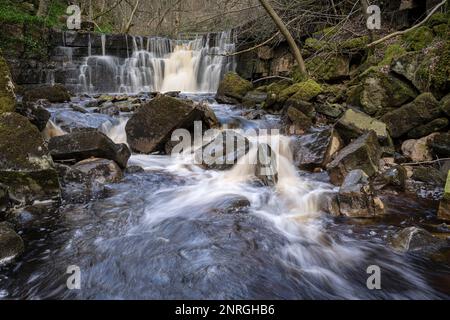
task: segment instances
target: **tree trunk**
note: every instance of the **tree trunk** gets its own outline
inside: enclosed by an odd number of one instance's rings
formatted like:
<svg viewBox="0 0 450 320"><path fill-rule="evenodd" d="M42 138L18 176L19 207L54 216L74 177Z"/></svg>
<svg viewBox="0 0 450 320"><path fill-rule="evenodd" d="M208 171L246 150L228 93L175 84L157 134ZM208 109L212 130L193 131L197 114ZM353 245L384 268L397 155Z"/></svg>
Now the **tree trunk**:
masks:
<svg viewBox="0 0 450 320"><path fill-rule="evenodd" d="M131 13L130 18L125 28L125 34L128 34L132 25L132 22L135 14L140 2L140 0L137 0L135 5Z"/></svg>
<svg viewBox="0 0 450 320"><path fill-rule="evenodd" d="M46 17L48 14L50 0L40 0L38 9L37 14L38 17Z"/></svg>
<svg viewBox="0 0 450 320"><path fill-rule="evenodd" d="M291 34L279 16L271 6L267 0L258 0L261 4L277 26L279 30L283 35L288 43L292 53L299 67L301 74L305 76L307 75L306 65L302 56L299 48Z"/></svg>

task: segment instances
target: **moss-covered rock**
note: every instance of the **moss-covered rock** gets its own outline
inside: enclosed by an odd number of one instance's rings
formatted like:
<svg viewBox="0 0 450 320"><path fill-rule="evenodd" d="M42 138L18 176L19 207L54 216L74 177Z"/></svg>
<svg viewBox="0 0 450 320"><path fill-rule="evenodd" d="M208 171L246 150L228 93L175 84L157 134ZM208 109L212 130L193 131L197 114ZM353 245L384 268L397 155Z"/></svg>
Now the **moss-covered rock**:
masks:
<svg viewBox="0 0 450 320"><path fill-rule="evenodd" d="M242 102L243 99L247 92L252 91L253 87L252 83L240 77L237 73L233 72L228 72L220 83L216 96L216 99L220 102L225 103L229 103L234 104Z"/></svg>
<svg viewBox="0 0 450 320"><path fill-rule="evenodd" d="M440 43L434 47L428 49L427 52L410 52L394 60L391 66L392 71L408 79L416 88L422 92L432 92L437 98L441 98L447 94L450 90L450 41L446 41Z"/></svg>
<svg viewBox="0 0 450 320"><path fill-rule="evenodd" d="M439 117L440 113L439 104L438 102L431 93L424 93L417 97L414 101L384 115L381 119L387 126L393 138L396 138L400 137L416 127L433 120Z"/></svg>
<svg viewBox="0 0 450 320"><path fill-rule="evenodd" d="M348 57L341 55L332 54L324 56L321 55L314 57L306 62L307 69L310 73L313 78L324 81L329 82L335 81L349 77L350 69L350 61Z"/></svg>
<svg viewBox="0 0 450 320"><path fill-rule="evenodd" d="M10 112L14 111L15 107L15 101L14 86L12 80L11 74L8 66L5 60L0 55L0 115L6 112Z"/></svg>
<svg viewBox="0 0 450 320"><path fill-rule="evenodd" d="M8 186L10 194L15 198L25 203L31 202L35 200L57 200L60 196L60 188L57 174L53 167L53 163L49 155L44 141L38 129L33 125L24 117L15 113L5 113L0 116L0 183Z"/></svg>
<svg viewBox="0 0 450 320"><path fill-rule="evenodd" d="M386 48L383 58L378 64L378 66L382 67L383 66L390 66L393 60L398 58L407 53L407 51L403 45L399 43L395 43L390 45Z"/></svg>
<svg viewBox="0 0 450 320"><path fill-rule="evenodd" d="M439 118L417 127L408 132L408 137L414 139L416 139L427 136L432 133L440 131L447 127L449 124L449 120L446 118Z"/></svg>
<svg viewBox="0 0 450 320"><path fill-rule="evenodd" d="M322 91L322 87L315 81L309 78L309 80L297 83L287 88L280 92L279 97L279 102L284 102L290 99L297 101L299 100L304 101L310 101L314 98L318 96Z"/></svg>
<svg viewBox="0 0 450 320"><path fill-rule="evenodd" d="M403 38L407 45L410 50L412 50L416 51L421 50L425 48L433 42L434 36L433 32L430 28L426 26L422 26L405 34Z"/></svg>
<svg viewBox="0 0 450 320"><path fill-rule="evenodd" d="M43 99L47 100L52 103L61 103L65 102L70 101L71 97L70 93L63 85L59 84L52 85L54 86L48 85L43 85L33 89L28 90L24 93L23 100L25 102L31 102Z"/></svg>
<svg viewBox="0 0 450 320"><path fill-rule="evenodd" d="M394 107L398 107L414 99L417 95L416 91L411 86L394 76L380 71L376 68L371 68L362 74L358 79L360 83L353 87L349 88L347 103L352 105L361 107L367 114L372 115L385 113L385 109Z"/></svg>
<svg viewBox="0 0 450 320"><path fill-rule="evenodd" d="M450 117L450 94L448 94L441 100L440 105L442 112L445 114L449 117Z"/></svg>

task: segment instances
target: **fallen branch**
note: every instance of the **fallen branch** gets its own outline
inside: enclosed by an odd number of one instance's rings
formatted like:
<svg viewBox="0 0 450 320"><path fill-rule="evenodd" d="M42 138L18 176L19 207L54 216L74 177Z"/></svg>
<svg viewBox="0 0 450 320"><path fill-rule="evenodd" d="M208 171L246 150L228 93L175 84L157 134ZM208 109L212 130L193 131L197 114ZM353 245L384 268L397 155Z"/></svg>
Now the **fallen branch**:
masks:
<svg viewBox="0 0 450 320"><path fill-rule="evenodd" d="M406 163L400 164L403 166L410 166L426 164L431 164L444 161L450 160L450 158L443 158L439 159L430 161L424 161L420 162Z"/></svg>
<svg viewBox="0 0 450 320"><path fill-rule="evenodd" d="M435 6L435 7L428 15L425 19L416 25L408 29L402 31L398 31L388 35L380 39L375 41L368 44L367 47L370 48L379 44L389 39L402 35L418 28L425 24L437 10L443 6L447 1L448 0L443 0L442 2Z"/></svg>
<svg viewBox="0 0 450 320"><path fill-rule="evenodd" d="M280 76L275 75L273 76L269 76L265 77L252 81L252 83L256 83L261 81L275 78L287 80L292 82L293 80L291 78Z"/></svg>

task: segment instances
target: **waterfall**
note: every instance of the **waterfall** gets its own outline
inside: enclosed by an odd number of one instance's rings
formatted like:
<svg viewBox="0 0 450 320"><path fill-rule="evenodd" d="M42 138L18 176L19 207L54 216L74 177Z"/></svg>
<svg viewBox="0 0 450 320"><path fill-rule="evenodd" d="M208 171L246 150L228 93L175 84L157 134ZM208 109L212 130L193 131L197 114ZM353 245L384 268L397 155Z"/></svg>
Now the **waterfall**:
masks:
<svg viewBox="0 0 450 320"><path fill-rule="evenodd" d="M141 92L151 92L155 91L162 92L172 91L193 92L215 92L224 73L235 69L235 63L234 58L225 56L225 53L233 52L235 48L231 32L225 32L218 34L207 34L188 41L182 40L174 40L157 37L142 37L132 36L130 45L132 52L128 58L124 59L106 54L106 36L102 35L101 39L102 49L102 55L94 55L90 54L85 59L79 70L79 91L83 93L122 93L133 94ZM128 35L126 41L128 46Z"/></svg>

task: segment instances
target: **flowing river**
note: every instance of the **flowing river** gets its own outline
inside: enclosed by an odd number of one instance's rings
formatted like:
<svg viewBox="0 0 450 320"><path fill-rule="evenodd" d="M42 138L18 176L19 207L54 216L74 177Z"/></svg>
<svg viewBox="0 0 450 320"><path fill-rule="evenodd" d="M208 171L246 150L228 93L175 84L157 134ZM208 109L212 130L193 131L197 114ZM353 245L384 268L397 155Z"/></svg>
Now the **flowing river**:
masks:
<svg viewBox="0 0 450 320"><path fill-rule="evenodd" d="M278 183L273 187L262 186L239 164L227 171L206 170L182 158L163 155L133 155L128 164L141 166L146 172L129 174L119 183L108 185L107 195L84 204L70 204L51 210L44 203L21 213L21 223L25 226L24 239L27 246L25 254L14 265L0 269L0 298L55 299L336 299L369 299L448 298L448 265L435 263L418 255L396 253L386 245L387 234L424 217L428 205L397 197L393 208L397 208L391 221L349 220L331 217L320 211L319 202L324 193L334 191L324 174L311 174L299 171L292 163L289 150L280 146L280 166ZM222 123L233 123L244 129L276 127L279 120L276 116L266 116L259 120L248 120L242 115L245 110L215 103L211 95L188 95L191 99L208 101ZM127 115L123 114L118 118L110 118L103 127L107 134L118 143L126 141L124 129ZM369 290L366 285L367 267L378 265L382 271L382 290ZM81 271L81 290L67 290L67 270L69 265L77 265ZM67 105L58 105L51 109L54 120L74 114ZM79 121L106 122L103 114L79 114Z"/></svg>

